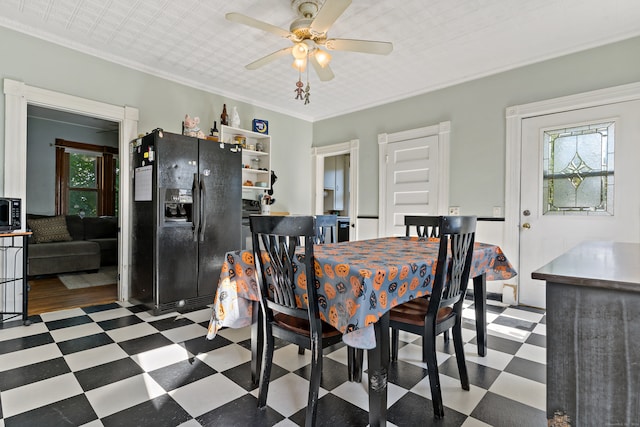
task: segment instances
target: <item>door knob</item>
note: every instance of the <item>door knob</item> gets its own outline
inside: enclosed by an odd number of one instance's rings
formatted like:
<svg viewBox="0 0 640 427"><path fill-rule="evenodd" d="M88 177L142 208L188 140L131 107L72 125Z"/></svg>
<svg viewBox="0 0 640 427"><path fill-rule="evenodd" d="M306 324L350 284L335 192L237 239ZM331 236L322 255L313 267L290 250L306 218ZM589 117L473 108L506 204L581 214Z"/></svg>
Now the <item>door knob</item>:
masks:
<svg viewBox="0 0 640 427"><path fill-rule="evenodd" d="M522 223L522 228L526 229L530 229L531 227L530 223L524 223L523 225Z"/></svg>

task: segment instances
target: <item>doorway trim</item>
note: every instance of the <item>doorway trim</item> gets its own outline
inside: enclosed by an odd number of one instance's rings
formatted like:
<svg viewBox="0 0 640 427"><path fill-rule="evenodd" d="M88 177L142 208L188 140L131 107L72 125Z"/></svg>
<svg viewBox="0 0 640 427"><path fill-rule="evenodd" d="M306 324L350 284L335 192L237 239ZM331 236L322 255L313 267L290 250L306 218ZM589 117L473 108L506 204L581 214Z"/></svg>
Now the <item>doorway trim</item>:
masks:
<svg viewBox="0 0 640 427"><path fill-rule="evenodd" d="M346 154L350 155L349 182L349 220L351 229L351 233L354 237L349 240L358 240L358 229L357 225L358 209L358 183L359 167L358 163L359 151L359 139L353 139L353 140L321 147L312 147L311 151L312 157L312 212L316 215L323 214L324 200L324 165L325 157L329 157Z"/></svg>
<svg viewBox="0 0 640 427"><path fill-rule="evenodd" d="M506 142L505 195L504 250L517 272L519 268L520 260L520 213L522 126L522 121L528 118L574 110L640 99L640 83L633 83L613 87L525 104L506 107ZM519 276L515 277L516 284L519 288ZM519 292L515 301L519 302Z"/></svg>
<svg viewBox="0 0 640 427"><path fill-rule="evenodd" d="M386 158L385 160L386 145L392 143L438 135L438 166L439 170L438 183L438 195L437 199L438 215L445 215L448 210L450 181L450 144L451 122L445 121L434 125L392 133L383 133L378 135L379 153L379 205L378 236L384 236L387 212L384 198L387 188L387 177L385 172Z"/></svg>
<svg viewBox="0 0 640 427"><path fill-rule="evenodd" d="M35 105L77 114L108 120L119 123L119 143L121 175L119 197L119 247L118 256L119 274L118 299L123 302L129 299L130 235L130 158L124 153L129 153L129 142L137 137L139 112L137 108L109 104L27 85L23 82L4 78L5 110L4 168L4 194L20 198L25 202L22 206L26 207L27 129L27 105ZM22 208L22 224L26 224L26 208Z"/></svg>

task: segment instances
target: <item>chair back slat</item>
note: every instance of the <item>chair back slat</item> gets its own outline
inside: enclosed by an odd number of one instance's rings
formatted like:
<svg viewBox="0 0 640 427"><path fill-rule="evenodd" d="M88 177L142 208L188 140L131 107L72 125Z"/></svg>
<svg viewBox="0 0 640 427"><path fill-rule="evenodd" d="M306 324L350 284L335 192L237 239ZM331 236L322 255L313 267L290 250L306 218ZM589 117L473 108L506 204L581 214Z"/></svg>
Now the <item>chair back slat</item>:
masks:
<svg viewBox="0 0 640 427"><path fill-rule="evenodd" d="M474 246L476 224L477 220L475 216L446 216L441 218L440 225L440 242L436 273L431 295L430 312L437 313L438 309L444 306L449 306L462 300L466 292L469 278Z"/></svg>
<svg viewBox="0 0 640 427"><path fill-rule="evenodd" d="M310 216L271 216L251 215L250 220L253 242L254 258L258 275L258 290L265 306L282 313L305 319L319 319L317 304L317 295L315 283L313 240L315 236L314 218ZM304 304L301 309L296 299L296 288L306 286L308 307ZM272 317L274 313L267 313L268 318ZM299 248L300 242L304 242L303 247ZM298 268L305 268L298 274Z"/></svg>
<svg viewBox="0 0 640 427"><path fill-rule="evenodd" d="M421 239L435 238L439 237L440 216L416 216L408 215L404 217L405 233L406 238L412 236L412 229L414 230L416 235Z"/></svg>
<svg viewBox="0 0 640 427"><path fill-rule="evenodd" d="M333 243L337 242L337 215L315 215L315 234L314 243L318 244Z"/></svg>

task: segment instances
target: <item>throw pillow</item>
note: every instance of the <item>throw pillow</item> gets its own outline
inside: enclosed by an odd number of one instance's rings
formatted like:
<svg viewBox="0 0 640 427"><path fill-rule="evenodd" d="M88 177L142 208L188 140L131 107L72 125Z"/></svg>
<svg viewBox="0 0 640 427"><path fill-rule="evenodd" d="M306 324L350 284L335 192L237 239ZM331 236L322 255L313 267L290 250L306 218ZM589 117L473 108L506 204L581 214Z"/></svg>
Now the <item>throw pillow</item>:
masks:
<svg viewBox="0 0 640 427"><path fill-rule="evenodd" d="M68 231L66 221L64 216L56 216L54 217L50 217L28 220L28 226L33 233L32 238L34 243L41 243L67 241L73 240Z"/></svg>

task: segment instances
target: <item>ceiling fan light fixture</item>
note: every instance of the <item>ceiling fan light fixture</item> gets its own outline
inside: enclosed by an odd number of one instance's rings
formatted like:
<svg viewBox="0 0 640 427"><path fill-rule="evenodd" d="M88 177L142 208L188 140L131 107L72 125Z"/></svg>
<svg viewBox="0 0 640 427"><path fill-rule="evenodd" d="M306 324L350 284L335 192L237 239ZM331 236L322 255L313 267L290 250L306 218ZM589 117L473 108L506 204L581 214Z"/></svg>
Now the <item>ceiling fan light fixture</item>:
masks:
<svg viewBox="0 0 640 427"><path fill-rule="evenodd" d="M292 54L295 59L298 60L306 58L308 53L308 48L306 44L302 42L300 42L295 44L292 50Z"/></svg>
<svg viewBox="0 0 640 427"><path fill-rule="evenodd" d="M307 62L306 57L304 58L298 59L294 59L292 66L295 69L303 73L306 69Z"/></svg>
<svg viewBox="0 0 640 427"><path fill-rule="evenodd" d="M327 52L319 48L317 48L315 54L315 58L320 66L324 68L328 65L331 60L331 55Z"/></svg>

